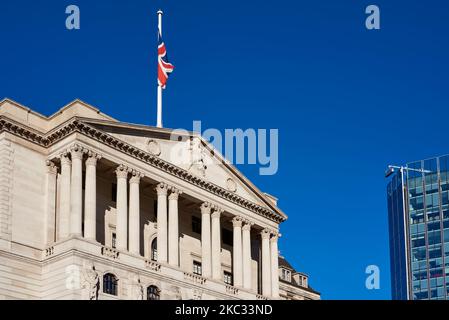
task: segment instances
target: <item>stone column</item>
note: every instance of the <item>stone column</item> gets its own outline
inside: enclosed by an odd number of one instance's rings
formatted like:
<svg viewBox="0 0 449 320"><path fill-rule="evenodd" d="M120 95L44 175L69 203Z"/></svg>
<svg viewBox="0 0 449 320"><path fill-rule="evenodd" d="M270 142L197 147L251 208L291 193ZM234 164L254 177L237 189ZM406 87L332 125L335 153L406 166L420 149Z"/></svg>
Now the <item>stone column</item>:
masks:
<svg viewBox="0 0 449 320"><path fill-rule="evenodd" d="M70 234L73 235L82 236L82 167L83 151L80 146L73 146L71 150L72 165L71 178L71 203L70 226Z"/></svg>
<svg viewBox="0 0 449 320"><path fill-rule="evenodd" d="M167 241L168 243L167 234L167 192L168 186L164 183L159 183L156 188L158 200L157 201L157 254L158 262L167 263Z"/></svg>
<svg viewBox="0 0 449 320"><path fill-rule="evenodd" d="M116 248L119 250L127 250L127 240L128 236L127 233L128 225L127 221L128 217L127 188L128 168L120 164L116 171L117 179L117 204L116 237Z"/></svg>
<svg viewBox="0 0 449 320"><path fill-rule="evenodd" d="M221 253L221 230L220 217L223 210L217 207L215 207L213 212L211 216L212 217L211 221L212 227L211 241L212 247L211 245L212 257L212 278L219 281L222 280Z"/></svg>
<svg viewBox="0 0 449 320"><path fill-rule="evenodd" d="M57 168L51 160L46 162L47 167L46 182L46 187L45 216L45 244L49 245L55 242L55 233L56 195L57 172Z"/></svg>
<svg viewBox="0 0 449 320"><path fill-rule="evenodd" d="M96 201L97 197L96 182L96 172L97 160L100 158L97 154L90 152L86 161L86 173L85 192L84 231L84 238L96 241L96 208L97 210Z"/></svg>
<svg viewBox="0 0 449 320"><path fill-rule="evenodd" d="M211 256L211 231L210 227L211 227L210 223L211 205L206 202L202 204L201 209L202 216L201 231L202 258L202 275L206 278L210 278L212 273Z"/></svg>
<svg viewBox="0 0 449 320"><path fill-rule="evenodd" d="M169 206L168 229L169 233L168 238L168 245L169 264L175 266L179 266L179 227L178 214L179 216L178 207L178 202L179 196L182 192L176 188L172 188L172 190L168 198L169 200Z"/></svg>
<svg viewBox="0 0 449 320"><path fill-rule="evenodd" d="M243 283L243 274L242 251L242 219L239 217L234 217L232 221L233 223L233 281L234 286L238 287L242 287Z"/></svg>
<svg viewBox="0 0 449 320"><path fill-rule="evenodd" d="M129 182L130 186L129 207L129 252L136 255L140 255L140 182L142 174L133 170L132 176Z"/></svg>
<svg viewBox="0 0 449 320"><path fill-rule="evenodd" d="M61 190L60 199L59 222L59 239L63 239L68 237L70 229L70 209L71 183L71 161L68 156L68 153L66 153L61 155L60 159L61 161Z"/></svg>
<svg viewBox="0 0 449 320"><path fill-rule="evenodd" d="M274 233L270 240L271 262L271 294L273 298L279 298L279 277L278 256L278 239L279 235Z"/></svg>
<svg viewBox="0 0 449 320"><path fill-rule="evenodd" d="M270 261L271 263L270 246L270 233L266 228L261 232L262 246L262 264L261 262L262 268L262 294L265 296L271 296L271 268Z"/></svg>
<svg viewBox="0 0 449 320"><path fill-rule="evenodd" d="M242 228L242 247L243 269L243 285L245 289L252 290L252 269L251 260L252 262L251 255L251 243L250 232L252 223L246 221Z"/></svg>

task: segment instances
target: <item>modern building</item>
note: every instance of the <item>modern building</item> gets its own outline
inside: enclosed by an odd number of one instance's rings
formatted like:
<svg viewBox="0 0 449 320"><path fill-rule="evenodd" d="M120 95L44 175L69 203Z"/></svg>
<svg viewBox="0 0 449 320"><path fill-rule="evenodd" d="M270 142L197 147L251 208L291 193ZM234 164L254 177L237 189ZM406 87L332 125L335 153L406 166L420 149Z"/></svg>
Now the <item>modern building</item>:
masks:
<svg viewBox="0 0 449 320"><path fill-rule="evenodd" d="M405 167L401 167L392 177L387 188L390 244L391 277L392 297L398 300L411 300L436 299L441 300L449 298L449 155L408 163Z"/></svg>
<svg viewBox="0 0 449 320"><path fill-rule="evenodd" d="M9 99L0 102L0 299L268 299L319 299L321 295L309 286L307 275L297 272L278 253L279 225L288 218L277 206L277 199L262 192L220 155L200 136L194 133L173 136L173 130L119 122L95 108L77 99L48 118Z"/></svg>

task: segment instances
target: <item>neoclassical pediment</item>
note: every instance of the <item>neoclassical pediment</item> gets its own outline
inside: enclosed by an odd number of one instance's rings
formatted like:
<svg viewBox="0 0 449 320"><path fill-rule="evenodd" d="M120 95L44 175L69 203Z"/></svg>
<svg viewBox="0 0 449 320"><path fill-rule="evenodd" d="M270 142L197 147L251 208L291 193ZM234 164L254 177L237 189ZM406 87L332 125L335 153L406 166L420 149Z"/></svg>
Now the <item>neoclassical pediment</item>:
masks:
<svg viewBox="0 0 449 320"><path fill-rule="evenodd" d="M191 133L186 136L180 137L179 133L173 134L173 130L119 123L110 123L103 121L92 121L85 119L89 124L141 150L149 153L184 170L198 177L214 184L226 190L257 204L269 208L273 203L273 199L262 193L243 176L235 167L224 160L220 155L215 153L210 145L202 138L199 135Z"/></svg>
<svg viewBox="0 0 449 320"><path fill-rule="evenodd" d="M151 165L167 172L206 190L257 213L279 222L286 220L287 216L278 208L274 198L262 192L231 164L224 159L219 153L215 153L210 144L197 134L187 132L183 134L177 133L177 139L173 139L173 130L119 122L80 100L76 100L49 117L44 116L29 109L9 99L5 99L0 102L0 132L5 131L23 138L44 147L49 147L74 132L84 134L100 142L127 153Z"/></svg>

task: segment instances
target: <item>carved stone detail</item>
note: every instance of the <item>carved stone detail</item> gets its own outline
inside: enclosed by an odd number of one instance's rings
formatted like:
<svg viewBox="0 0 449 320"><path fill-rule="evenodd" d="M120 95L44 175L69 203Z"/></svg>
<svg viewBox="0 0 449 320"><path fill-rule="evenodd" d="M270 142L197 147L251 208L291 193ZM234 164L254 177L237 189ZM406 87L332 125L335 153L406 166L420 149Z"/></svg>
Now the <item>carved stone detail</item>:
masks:
<svg viewBox="0 0 449 320"><path fill-rule="evenodd" d="M228 190L232 192L236 192L237 190L237 185L235 181L231 178L228 178L226 181L226 186Z"/></svg>
<svg viewBox="0 0 449 320"><path fill-rule="evenodd" d="M192 137L190 141L190 146L189 150L191 155L189 170L190 171L194 174L199 176L204 177L206 172L207 167L205 163L205 155L201 140L200 138L196 137Z"/></svg>
<svg viewBox="0 0 449 320"><path fill-rule="evenodd" d="M98 300L99 291L100 287L100 279L99 275L94 266L93 263L90 263L90 266L85 266L83 270L83 279L84 277L83 285L83 289L87 291L88 299L91 300Z"/></svg>
<svg viewBox="0 0 449 320"><path fill-rule="evenodd" d="M129 169L128 167L124 165L120 165L116 170L115 173L116 171L117 178L126 178L128 177Z"/></svg>
<svg viewBox="0 0 449 320"><path fill-rule="evenodd" d="M152 139L148 141L147 145L147 149L152 155L159 156L161 153L161 149L159 143L155 140Z"/></svg>
<svg viewBox="0 0 449 320"><path fill-rule="evenodd" d="M101 254L106 257L114 259L118 259L119 255L119 252L116 250L115 249L103 246L101 250Z"/></svg>

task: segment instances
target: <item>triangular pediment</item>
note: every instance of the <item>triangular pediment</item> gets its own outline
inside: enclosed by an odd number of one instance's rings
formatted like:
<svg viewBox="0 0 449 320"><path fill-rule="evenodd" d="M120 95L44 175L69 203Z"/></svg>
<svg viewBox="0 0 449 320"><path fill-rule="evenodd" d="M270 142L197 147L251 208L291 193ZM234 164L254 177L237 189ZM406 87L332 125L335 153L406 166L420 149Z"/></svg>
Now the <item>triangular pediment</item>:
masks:
<svg viewBox="0 0 449 320"><path fill-rule="evenodd" d="M191 173L202 179L214 184L260 206L273 210L285 217L285 216L276 205L276 200L275 198L263 193L259 190L231 164L224 159L221 155L215 152L209 143L196 133L174 131L170 129L165 129L153 127L121 123L113 123L105 121L97 121L86 118L86 122L100 130L130 145L160 158L165 161Z"/></svg>

